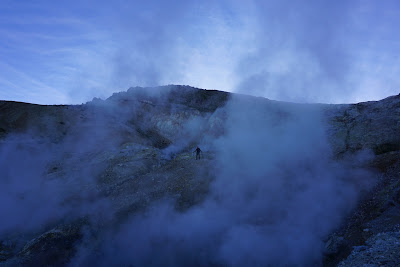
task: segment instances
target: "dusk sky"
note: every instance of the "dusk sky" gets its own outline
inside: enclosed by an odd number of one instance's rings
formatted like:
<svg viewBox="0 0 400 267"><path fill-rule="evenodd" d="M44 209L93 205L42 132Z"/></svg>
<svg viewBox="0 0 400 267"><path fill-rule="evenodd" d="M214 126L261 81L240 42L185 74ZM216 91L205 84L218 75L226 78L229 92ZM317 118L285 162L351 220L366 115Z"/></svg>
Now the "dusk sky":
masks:
<svg viewBox="0 0 400 267"><path fill-rule="evenodd" d="M181 0L113 1L59 1L41 0L33 1L0 0L0 99L45 104L77 104L88 101L95 97L106 98L115 92L127 90L130 86L149 86L173 84L180 84L209 89L214 89L266 97L271 99L301 102L347 103L381 99L400 92L400 0L354 0L323 1L311 0L185 1Z"/></svg>

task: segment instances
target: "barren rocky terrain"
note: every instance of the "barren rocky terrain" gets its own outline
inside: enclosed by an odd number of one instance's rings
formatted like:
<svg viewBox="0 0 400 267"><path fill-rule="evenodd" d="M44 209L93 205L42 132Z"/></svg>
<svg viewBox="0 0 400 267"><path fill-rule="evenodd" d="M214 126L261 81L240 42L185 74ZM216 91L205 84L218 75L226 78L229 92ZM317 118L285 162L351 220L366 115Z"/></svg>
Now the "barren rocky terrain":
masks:
<svg viewBox="0 0 400 267"><path fill-rule="evenodd" d="M273 266L279 265L322 266L400 266L400 94L378 101L342 105L285 103L266 99L182 86L165 86L154 88L132 88L125 92L117 93L105 100L96 99L83 105L46 106L4 101L0 102L0 214L0 266L111 266ZM202 149L202 159L196 160L193 152L197 145Z"/></svg>

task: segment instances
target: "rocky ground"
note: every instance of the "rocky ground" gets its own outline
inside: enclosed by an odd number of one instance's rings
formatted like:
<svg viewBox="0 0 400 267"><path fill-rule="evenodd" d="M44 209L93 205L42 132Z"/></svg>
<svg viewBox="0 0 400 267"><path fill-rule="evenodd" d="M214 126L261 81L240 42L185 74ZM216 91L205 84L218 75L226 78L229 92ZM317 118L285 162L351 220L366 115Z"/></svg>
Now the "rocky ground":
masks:
<svg viewBox="0 0 400 267"><path fill-rule="evenodd" d="M332 266L380 266L398 266L400 259L398 248L398 232L400 228L400 165L399 140L400 136L398 128L400 123L400 96L393 96L380 101L338 106L341 116L331 117L331 125L336 129L336 136L342 136L334 141L337 154L353 153L366 147L374 151L375 157L368 163L368 167L376 171L378 178L374 187L361 199L357 208L336 232L331 235L326 244L326 251L325 266Z"/></svg>
<svg viewBox="0 0 400 267"><path fill-rule="evenodd" d="M38 153L49 153L51 158L44 168L46 179L61 179L74 186L65 189L76 191L60 200L70 203L94 202L113 213L110 220L102 218L101 223L76 216L61 224L53 223L43 227L44 232L37 231L26 236L8 237L0 244L0 264L9 265L63 265L68 263L75 251L74 245L82 238L81 230L86 225L97 225L97 229L117 224L136 212L145 210L154 202L168 197L176 200L176 210L184 210L202 201L214 176L212 165L214 151L203 151L201 160L196 160L192 150L202 137L195 133L187 133L192 127L187 128L185 124L198 119L206 124L201 130L204 134L216 136L220 134L222 122L220 117L216 118L214 111L227 100L227 93L208 91L182 87L165 95L146 95L138 87L122 94L115 94L106 101L97 100L81 106L42 106L22 103L6 102L0 103L0 129L4 146L11 146L10 150L33 150ZM90 178L77 181L74 177L90 176Z"/></svg>
<svg viewBox="0 0 400 267"><path fill-rule="evenodd" d="M3 162L13 156L21 158L28 151L45 158L45 165L34 169L41 173L46 181L53 181L51 190L58 201L57 207L63 206L63 213L56 218L48 219L38 227L32 225L32 230L0 236L0 265L9 266L60 266L67 265L76 254L76 244L89 234L91 244L96 247L96 233L117 226L127 218L148 208L151 204L166 198L173 199L176 210L184 211L203 202L217 173L215 166L215 153L210 142L224 135L227 114L225 106L230 97L229 93L202 90L185 86L168 86L150 93L142 88L132 88L126 92L115 94L105 101L96 99L84 105L68 106L45 106L12 102L0 102L0 143L3 153L0 158ZM361 151L369 151L373 155L359 163L375 174L375 183L371 190L361 195L358 206L330 236L326 237L323 264L327 266L399 266L400 260L400 96L394 96L380 101L346 105L314 105L322 110L327 123L326 129L336 160L346 160ZM275 109L277 121L286 117L285 108L295 104L283 103L257 98L250 98L261 105L286 107ZM199 144L203 144L203 160L194 160L193 149ZM81 212L70 213L78 205L83 207ZM105 212L91 216L92 210L100 210ZM40 188L32 194L40 195Z"/></svg>

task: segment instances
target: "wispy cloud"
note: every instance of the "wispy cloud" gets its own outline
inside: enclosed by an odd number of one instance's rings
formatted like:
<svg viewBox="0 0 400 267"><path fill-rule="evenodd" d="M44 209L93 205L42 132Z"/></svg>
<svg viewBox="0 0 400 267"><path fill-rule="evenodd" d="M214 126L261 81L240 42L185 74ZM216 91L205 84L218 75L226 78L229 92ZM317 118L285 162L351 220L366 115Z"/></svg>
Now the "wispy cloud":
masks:
<svg viewBox="0 0 400 267"><path fill-rule="evenodd" d="M228 0L216 3L211 1L191 2L177 0L167 3L160 1L117 1L111 6L104 1L71 2L67 5L43 0L33 4L5 2L0 22L0 30L3 37L0 44L0 60L41 81L50 87L55 88L73 104L89 100L93 97L105 97L113 92L137 85L142 86L177 83L264 96L272 99L306 102L349 102L382 98L398 91L400 37L395 26L400 22L400 8L396 1L388 1L384 3L335 1L331 3L292 1L250 1L244 2ZM3 79L12 79L3 75Z"/></svg>

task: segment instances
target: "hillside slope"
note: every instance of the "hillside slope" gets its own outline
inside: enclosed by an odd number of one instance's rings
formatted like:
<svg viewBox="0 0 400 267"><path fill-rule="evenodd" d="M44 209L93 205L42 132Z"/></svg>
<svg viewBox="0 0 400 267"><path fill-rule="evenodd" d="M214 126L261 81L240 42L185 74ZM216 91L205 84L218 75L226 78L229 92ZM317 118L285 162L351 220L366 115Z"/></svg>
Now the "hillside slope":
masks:
<svg viewBox="0 0 400 267"><path fill-rule="evenodd" d="M378 101L350 105L296 104L181 86L166 86L154 88L132 88L103 100L96 99L83 105L67 106L45 106L12 102L0 102L0 135L1 215L4 219L0 226L0 265L99 265L184 266L235 266L267 264L333 265L352 266L365 263L399 265L397 242L400 219L399 169L400 149L400 95ZM193 151L198 145L203 151L201 160L194 160ZM240 240L248 240L244 246Z"/></svg>

